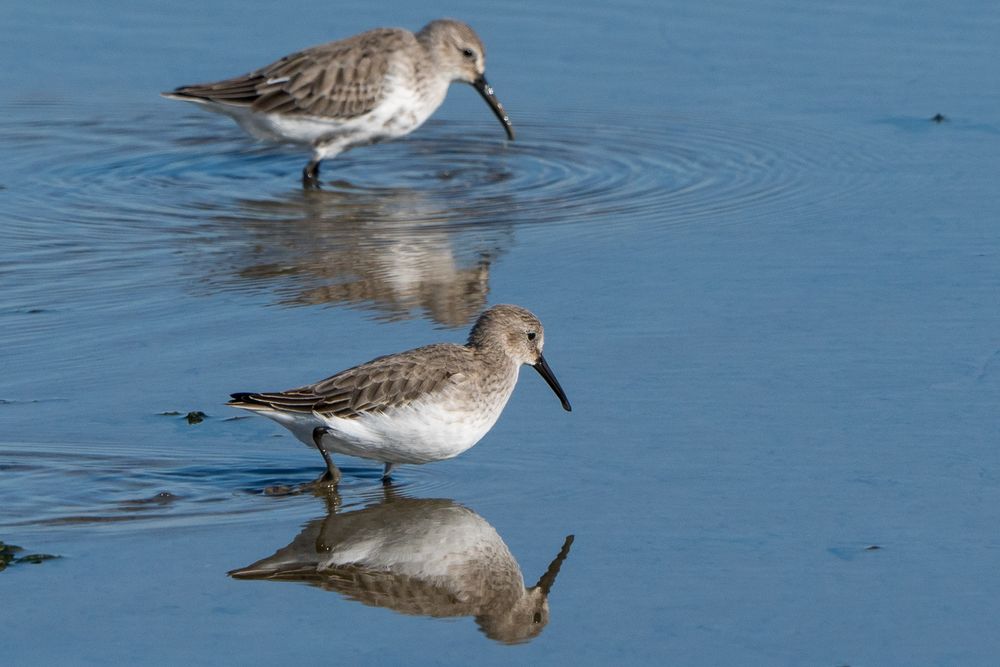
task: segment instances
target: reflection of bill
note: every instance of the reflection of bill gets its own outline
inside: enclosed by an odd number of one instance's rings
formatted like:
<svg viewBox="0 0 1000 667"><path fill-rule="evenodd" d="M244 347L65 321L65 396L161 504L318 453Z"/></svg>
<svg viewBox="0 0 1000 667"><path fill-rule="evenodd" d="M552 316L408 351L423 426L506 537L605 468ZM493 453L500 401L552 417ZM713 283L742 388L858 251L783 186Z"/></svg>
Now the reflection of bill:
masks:
<svg viewBox="0 0 1000 667"><path fill-rule="evenodd" d="M566 538L561 550L535 585L526 588L520 567L495 529L478 514L448 499L411 499L388 494L383 502L356 511L336 513L332 506L327 516L310 522L290 544L271 556L229 573L232 577L304 582L338 593L368 605L389 608L404 614L444 617L472 616L487 637L505 643L527 642L537 636L549 621L548 597L561 566L569 552L573 537Z"/></svg>
<svg viewBox="0 0 1000 667"><path fill-rule="evenodd" d="M466 327L486 305L490 266L512 242L510 226L502 223L469 226L455 210L444 212L410 190L386 189L374 191L329 191L298 194L281 201L242 201L238 219L216 219L237 235L231 243L215 239L212 273L226 272L210 281L245 288L247 284L275 289L282 304L294 305L339 304L372 309L391 320L421 316L448 327Z"/></svg>

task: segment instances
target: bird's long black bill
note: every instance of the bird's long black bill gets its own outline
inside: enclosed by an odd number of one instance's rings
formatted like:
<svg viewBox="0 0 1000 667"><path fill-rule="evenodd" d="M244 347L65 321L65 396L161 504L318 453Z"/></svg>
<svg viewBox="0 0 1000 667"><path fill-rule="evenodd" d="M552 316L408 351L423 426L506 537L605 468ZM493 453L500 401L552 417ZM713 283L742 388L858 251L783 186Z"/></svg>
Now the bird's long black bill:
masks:
<svg viewBox="0 0 1000 667"><path fill-rule="evenodd" d="M538 373L542 376L550 387L556 394L560 400L563 408L567 411L572 411L571 406L563 390L543 356L539 355L538 360L533 366Z"/></svg>
<svg viewBox="0 0 1000 667"><path fill-rule="evenodd" d="M484 76L480 76L472 84L488 104L505 129L509 140L514 140L515 136L512 124L502 104L495 95L493 90Z"/></svg>
<svg viewBox="0 0 1000 667"><path fill-rule="evenodd" d="M565 539L564 543L560 551L535 586L541 589L546 598L550 592L562 565L568 555L574 539L574 535L568 535Z"/></svg>

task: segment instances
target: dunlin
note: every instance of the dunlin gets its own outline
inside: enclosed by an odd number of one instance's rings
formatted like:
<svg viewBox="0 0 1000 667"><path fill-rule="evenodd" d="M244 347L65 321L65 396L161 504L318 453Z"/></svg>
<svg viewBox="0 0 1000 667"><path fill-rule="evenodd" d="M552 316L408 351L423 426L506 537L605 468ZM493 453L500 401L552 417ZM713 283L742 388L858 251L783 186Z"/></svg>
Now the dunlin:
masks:
<svg viewBox="0 0 1000 667"><path fill-rule="evenodd" d="M543 357L544 333L539 319L526 309L513 305L496 305L483 312L471 330L466 345L436 344L374 359L313 384L281 392L235 393L228 405L261 413L289 429L302 442L320 451L328 469L319 482L336 484L341 477L329 454L335 452L384 462L383 480L388 478L394 464L420 464L452 458L474 446L494 425L512 393L522 364L529 364L539 372L559 398L565 411L572 410L566 395Z"/></svg>
<svg viewBox="0 0 1000 667"><path fill-rule="evenodd" d="M539 635L550 619L549 595L574 540L571 535L534 586L527 586L519 564L499 534L487 520L470 509L446 499L414 499L396 496L389 486L385 501L341 514L331 507L326 517L309 522L292 542L268 557L228 573L234 578L302 582L338 593L363 604L391 609L404 614L446 618L472 616L482 631L492 639L509 644L526 642Z"/></svg>
<svg viewBox="0 0 1000 667"><path fill-rule="evenodd" d="M211 83L183 86L163 96L198 103L207 109L232 116L242 128L258 139L311 146L314 155L303 171L303 183L308 186L317 186L320 162L351 148L398 138L418 128L442 104L451 81L470 83L484 98L503 125L510 140L514 139L512 124L485 77L485 48L476 33L464 23L444 18L430 22L415 34L400 28L379 28L345 39L307 48L242 76Z"/></svg>

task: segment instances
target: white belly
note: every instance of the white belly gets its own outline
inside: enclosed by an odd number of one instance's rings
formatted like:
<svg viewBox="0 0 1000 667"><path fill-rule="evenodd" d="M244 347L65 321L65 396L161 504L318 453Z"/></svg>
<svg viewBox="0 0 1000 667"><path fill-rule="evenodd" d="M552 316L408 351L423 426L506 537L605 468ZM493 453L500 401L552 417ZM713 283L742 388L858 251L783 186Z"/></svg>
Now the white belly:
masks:
<svg viewBox="0 0 1000 667"><path fill-rule="evenodd" d="M293 432L298 439L311 447L315 447L312 434L315 428L324 428L323 445L328 451L390 463L419 464L452 458L472 447L492 428L502 412L515 386L518 374L516 369L505 388L498 392L482 393L466 384L462 376L453 376L454 383L445 394L438 393L424 400L414 402L407 406L382 413L367 413L354 418L343 418L317 414L281 412L265 409L254 410L278 422Z"/></svg>
<svg viewBox="0 0 1000 667"><path fill-rule="evenodd" d="M329 433L324 438L324 445L336 452L388 462L419 464L451 458L474 446L494 425L503 408L486 411L463 411L456 406L443 403L419 402L387 413L365 415L352 419L329 417L325 419Z"/></svg>
<svg viewBox="0 0 1000 667"><path fill-rule="evenodd" d="M447 91L447 84L419 95L409 86L389 84L385 97L369 112L358 117L346 119L256 112L247 107L197 100L190 100L209 110L230 116L247 132L261 141L312 146L319 157L331 157L350 148L393 139L406 135L424 123L443 101Z"/></svg>

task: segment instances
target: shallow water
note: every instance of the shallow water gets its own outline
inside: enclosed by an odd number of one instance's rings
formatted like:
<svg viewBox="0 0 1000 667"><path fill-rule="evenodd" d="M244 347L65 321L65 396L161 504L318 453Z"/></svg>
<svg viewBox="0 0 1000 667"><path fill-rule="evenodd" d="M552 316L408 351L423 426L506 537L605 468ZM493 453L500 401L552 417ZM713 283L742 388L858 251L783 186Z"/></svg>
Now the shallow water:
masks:
<svg viewBox="0 0 1000 667"><path fill-rule="evenodd" d="M506 664L512 660L705 664L991 664L1000 649L992 624L998 610L1000 327L1000 230L997 12L987 2L808 5L790 2L578 4L571 15L554 4L368 7L348 17L314 2L292 17L278 5L225 2L88 6L44 1L6 12L0 101L0 334L0 541L61 559L15 564L0 572L0 595L8 608L0 639L11 664L316 660ZM546 355L575 407L568 415L533 373L525 373L501 421L477 447L451 462L401 468L390 499L373 464L346 459L339 498L263 495L264 488L312 480L323 463L272 422L240 416L222 405L231 391L296 386L373 356L437 340L459 341L480 309L503 301L526 305L546 323ZM252 143L230 122L157 97L160 90L237 73L294 49L382 24L416 27L436 15L457 15L475 25L489 47L489 75L519 134L512 144L475 92L455 86L434 119L406 140L358 150L325 165L323 192L303 192L297 182L304 154ZM317 585L315 560L373 534L412 558L385 577L339 568ZM472 577L443 577L407 528L423 521L454 543L484 543L503 558L469 560ZM226 575L316 534L325 540L291 581L243 581ZM546 572L572 533L543 619L496 613Z"/></svg>

